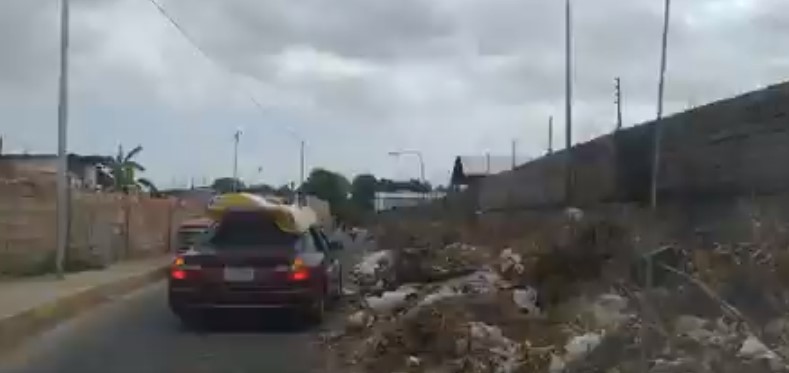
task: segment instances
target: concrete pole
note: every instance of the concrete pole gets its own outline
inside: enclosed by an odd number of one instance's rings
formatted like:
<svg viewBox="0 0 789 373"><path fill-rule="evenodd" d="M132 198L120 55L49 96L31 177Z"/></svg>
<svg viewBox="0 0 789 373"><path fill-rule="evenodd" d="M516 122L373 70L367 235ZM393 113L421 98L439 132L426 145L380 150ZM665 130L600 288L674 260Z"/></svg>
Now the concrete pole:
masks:
<svg viewBox="0 0 789 373"><path fill-rule="evenodd" d="M616 100L615 102L617 106L617 122L616 129L617 131L621 129L623 124L622 111L622 101L621 84L621 80L618 76L615 80L615 94Z"/></svg>
<svg viewBox="0 0 789 373"><path fill-rule="evenodd" d="M234 146L233 169L233 183L234 181L233 190L238 192L238 150L241 132L242 131L238 130L234 134Z"/></svg>
<svg viewBox="0 0 789 373"><path fill-rule="evenodd" d="M301 139L300 144L300 178L301 186L299 187L299 191L297 199L298 199L300 205L304 204L301 188L303 188L305 181L305 141Z"/></svg>
<svg viewBox="0 0 789 373"><path fill-rule="evenodd" d="M553 116L549 116L548 129L548 154L552 154L553 152Z"/></svg>
<svg viewBox="0 0 789 373"><path fill-rule="evenodd" d="M572 28L571 23L572 19L571 6L570 0L566 0L565 15L565 52L566 56L565 67L565 87L566 91L565 106L566 127L565 140L566 158L565 181L565 201L568 206L573 204L573 189L574 179L573 170L574 166L573 162L572 145L572 99L573 95L572 74Z"/></svg>
<svg viewBox="0 0 789 373"><path fill-rule="evenodd" d="M662 37L659 82L658 90L657 117L655 124L653 140L653 158L651 188L651 208L656 211L658 203L658 183L661 151L660 151L662 139L662 126L661 121L663 117L664 90L665 86L665 74L667 66L667 55L668 37L670 21L670 10L671 0L665 0L664 19L664 24Z"/></svg>
<svg viewBox="0 0 789 373"><path fill-rule="evenodd" d="M56 260L55 267L58 278L63 278L65 270L64 263L68 244L69 210L69 205L68 201L69 195L68 165L67 144L68 111L68 58L69 36L69 0L61 0L60 70L59 85L58 120L58 152L57 177L56 181L57 187L57 217Z"/></svg>
<svg viewBox="0 0 789 373"><path fill-rule="evenodd" d="M511 169L513 169L514 170L517 166L517 148L516 150L517 144L517 140L513 139L511 143Z"/></svg>

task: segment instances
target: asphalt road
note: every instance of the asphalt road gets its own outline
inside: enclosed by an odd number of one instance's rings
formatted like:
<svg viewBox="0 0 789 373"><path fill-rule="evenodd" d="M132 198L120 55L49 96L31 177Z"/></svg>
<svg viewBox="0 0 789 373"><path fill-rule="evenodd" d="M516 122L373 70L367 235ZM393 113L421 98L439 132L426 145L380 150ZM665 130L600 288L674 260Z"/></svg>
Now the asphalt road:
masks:
<svg viewBox="0 0 789 373"><path fill-rule="evenodd" d="M17 350L0 357L0 373L58 373L63 372L86 373L202 373L206 372L229 373L253 372L260 373L319 372L320 356L316 336L321 330L336 327L340 318L336 311L320 329L305 329L294 319L283 313L228 313L200 330L187 329L171 314L166 304L166 290L164 283L160 282L85 313L29 341ZM349 247L343 261L347 269L361 250L357 247Z"/></svg>

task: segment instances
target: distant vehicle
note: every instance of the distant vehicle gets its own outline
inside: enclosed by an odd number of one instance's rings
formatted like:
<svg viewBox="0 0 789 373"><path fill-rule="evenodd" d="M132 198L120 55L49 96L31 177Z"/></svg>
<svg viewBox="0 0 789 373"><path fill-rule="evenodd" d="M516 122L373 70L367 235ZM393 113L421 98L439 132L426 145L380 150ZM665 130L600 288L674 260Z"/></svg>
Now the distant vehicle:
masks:
<svg viewBox="0 0 789 373"><path fill-rule="evenodd" d="M196 244L202 235L206 233L214 222L214 220L207 218L196 218L187 220L181 223L178 228L176 238L176 245L175 252L178 254L188 251L192 245Z"/></svg>
<svg viewBox="0 0 789 373"><path fill-rule="evenodd" d="M340 243L329 241L311 212L301 207L277 204L250 196L236 195L209 207L209 215L215 221L199 242L175 258L171 267L168 280L168 296L170 309L187 324L194 324L212 310L225 309L292 309L306 320L315 323L322 322L328 302L342 295L342 272L336 251L343 248Z"/></svg>

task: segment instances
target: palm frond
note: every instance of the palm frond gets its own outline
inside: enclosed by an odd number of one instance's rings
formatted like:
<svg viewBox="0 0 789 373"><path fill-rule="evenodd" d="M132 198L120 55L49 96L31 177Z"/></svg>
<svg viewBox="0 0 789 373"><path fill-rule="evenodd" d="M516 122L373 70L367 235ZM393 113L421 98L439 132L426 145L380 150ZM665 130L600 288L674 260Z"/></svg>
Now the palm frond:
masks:
<svg viewBox="0 0 789 373"><path fill-rule="evenodd" d="M136 170L141 172L145 171L145 167L142 166L142 165L135 161L126 161L124 165L126 168Z"/></svg>
<svg viewBox="0 0 789 373"><path fill-rule="evenodd" d="M135 182L140 185L146 188L149 192L153 194L158 193L158 189L153 183L153 182L148 179L144 178L140 178Z"/></svg>
<svg viewBox="0 0 789 373"><path fill-rule="evenodd" d="M143 148L140 144L126 154L124 158L124 162L128 162L143 150Z"/></svg>

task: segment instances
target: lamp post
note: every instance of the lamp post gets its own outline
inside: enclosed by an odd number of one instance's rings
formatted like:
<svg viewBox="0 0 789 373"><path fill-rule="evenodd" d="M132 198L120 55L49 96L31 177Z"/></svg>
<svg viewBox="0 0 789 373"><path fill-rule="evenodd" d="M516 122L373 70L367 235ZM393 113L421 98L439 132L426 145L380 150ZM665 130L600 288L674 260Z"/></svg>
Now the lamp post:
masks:
<svg viewBox="0 0 789 373"><path fill-rule="evenodd" d="M58 121L57 130L58 138L57 142L58 146L57 180L56 178L57 192L57 232L55 268L58 278L64 277L64 260L68 243L69 195L67 144L68 95L68 57L69 35L69 0L61 0L60 71L59 84Z"/></svg>
<svg viewBox="0 0 789 373"><path fill-rule="evenodd" d="M404 151L393 151L389 152L390 157L391 156L411 155L415 155L418 157L420 170L420 180L422 183L426 183L425 176L425 169L423 157L422 153L420 151L412 150L406 150Z"/></svg>
<svg viewBox="0 0 789 373"><path fill-rule="evenodd" d="M240 138L242 131L237 129L234 135L234 145L233 168L233 184L234 182L233 189L234 191L238 191L238 150Z"/></svg>
<svg viewBox="0 0 789 373"><path fill-rule="evenodd" d="M658 200L658 183L661 153L662 131L662 126L661 121L663 117L664 103L665 76L667 65L668 33L669 35L671 0L665 0L664 5L664 20L661 44L661 54L658 91L657 108L657 117L654 126L652 168L650 198L650 205L653 210L657 210Z"/></svg>
<svg viewBox="0 0 789 373"><path fill-rule="evenodd" d="M420 180L425 187L427 184L425 177L425 169L423 157L421 151L411 150L407 150L403 151L390 151L388 155L398 157L402 155L414 155L418 157L419 162ZM422 196L424 201L426 198L426 192Z"/></svg>
<svg viewBox="0 0 789 373"><path fill-rule="evenodd" d="M573 91L572 68L572 23L571 0L566 0L565 9L565 128L566 167L565 172L565 201L568 206L573 205L574 189L574 161L572 145L572 113Z"/></svg>

